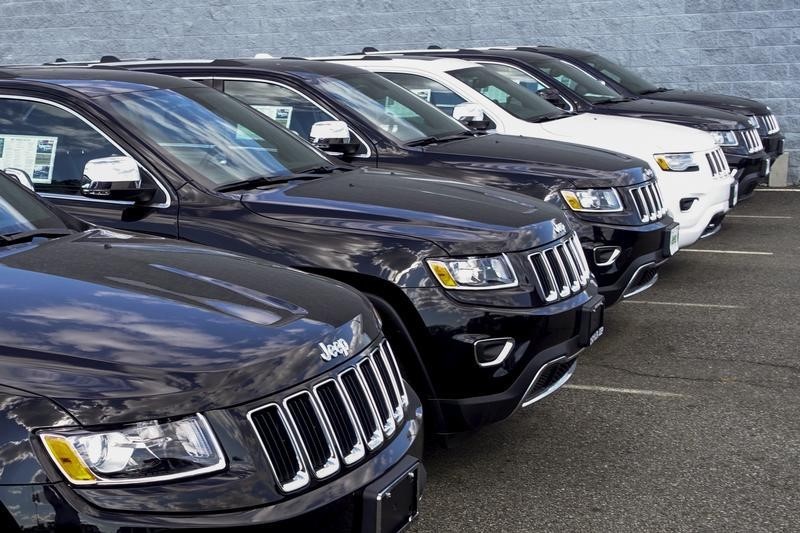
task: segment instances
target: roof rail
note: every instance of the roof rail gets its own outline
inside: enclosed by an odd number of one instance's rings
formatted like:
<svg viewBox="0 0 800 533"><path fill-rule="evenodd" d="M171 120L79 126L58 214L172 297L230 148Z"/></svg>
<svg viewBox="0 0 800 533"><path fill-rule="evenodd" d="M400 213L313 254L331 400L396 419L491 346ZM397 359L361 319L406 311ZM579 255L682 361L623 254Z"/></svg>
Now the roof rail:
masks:
<svg viewBox="0 0 800 533"><path fill-rule="evenodd" d="M209 64L217 66L234 66L238 67L242 66L246 66L244 62L234 59L216 59L207 63Z"/></svg>
<svg viewBox="0 0 800 533"><path fill-rule="evenodd" d="M432 50L441 50L442 48L442 47L438 45L432 44L427 47L427 49Z"/></svg>
<svg viewBox="0 0 800 533"><path fill-rule="evenodd" d="M118 57L111 55L105 55L100 58L99 62L101 63L105 63L120 62L120 60Z"/></svg>
<svg viewBox="0 0 800 533"><path fill-rule="evenodd" d="M288 60L307 60L307 58L306 57L294 56L283 56L279 58L281 59Z"/></svg>
<svg viewBox="0 0 800 533"><path fill-rule="evenodd" d="M364 54L378 52L380 51L376 48L371 46L367 46L363 48L362 49L361 53Z"/></svg>

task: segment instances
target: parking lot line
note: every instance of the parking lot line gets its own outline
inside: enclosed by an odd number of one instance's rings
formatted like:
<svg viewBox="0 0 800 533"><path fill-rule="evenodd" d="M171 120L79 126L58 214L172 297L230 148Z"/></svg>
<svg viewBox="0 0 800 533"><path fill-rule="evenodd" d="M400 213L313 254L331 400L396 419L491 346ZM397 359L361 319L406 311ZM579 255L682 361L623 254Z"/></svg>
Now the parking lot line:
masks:
<svg viewBox="0 0 800 533"><path fill-rule="evenodd" d="M681 394L662 391L622 388L599 386L572 384L566 384L563 388L567 389L593 391L606 392L611 392L624 394L643 395L661 397L678 397L682 398L687 396Z"/></svg>
<svg viewBox="0 0 800 533"><path fill-rule="evenodd" d="M800 188L756 188L755 191L762 192L800 192Z"/></svg>
<svg viewBox="0 0 800 533"><path fill-rule="evenodd" d="M758 219L791 219L794 218L790 216L760 215L727 215L726 218L735 218Z"/></svg>
<svg viewBox="0 0 800 533"><path fill-rule="evenodd" d="M681 249L680 252L707 253L729 254L752 255L758 255L771 256L775 254L772 252L748 251L724 250L700 249Z"/></svg>
<svg viewBox="0 0 800 533"><path fill-rule="evenodd" d="M746 306L733 305L715 304L694 303L680 302L649 301L638 300L626 300L622 303L631 304L663 305L669 306L692 307L723 309L745 309Z"/></svg>

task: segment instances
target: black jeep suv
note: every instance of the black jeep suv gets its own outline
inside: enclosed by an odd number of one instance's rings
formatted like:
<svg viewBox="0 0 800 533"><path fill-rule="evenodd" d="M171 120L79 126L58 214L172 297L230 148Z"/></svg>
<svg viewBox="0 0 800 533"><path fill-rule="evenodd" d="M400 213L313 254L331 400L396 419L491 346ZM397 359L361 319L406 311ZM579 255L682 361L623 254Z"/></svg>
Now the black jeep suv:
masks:
<svg viewBox="0 0 800 533"><path fill-rule="evenodd" d="M649 288L656 282L658 268L672 253L669 246L671 237L677 238L677 224L666 214L656 182L647 164L633 157L569 143L474 132L406 90L376 74L353 67L318 61L246 59L199 62L163 62L125 63L126 68L175 75L200 81L239 99L280 122L303 138L315 140L320 147L352 163L370 164L389 169L430 172L457 182L497 187L543 199L559 206L577 231L588 264L608 305ZM318 122L340 121L349 140L320 138L313 128Z"/></svg>
<svg viewBox="0 0 800 533"><path fill-rule="evenodd" d="M623 95L630 97L641 97L668 102L677 102L705 106L749 116L750 125L757 127L764 149L772 162L783 153L785 140L775 116L768 106L752 99L726 95L660 87L644 79L634 72L600 55L588 51L547 46L525 47L523 48L563 60L580 68Z"/></svg>
<svg viewBox="0 0 800 533"><path fill-rule="evenodd" d="M395 531L413 518L426 479L422 464L421 406L413 390L404 384L371 304L361 295L343 284L233 253L182 242L91 226L60 211L4 175L0 177L0 531L146 532L203 528L208 531L240 526L258 527L260 531L304 531L322 524L348 531ZM13 140L16 151L31 139Z"/></svg>
<svg viewBox="0 0 800 533"><path fill-rule="evenodd" d="M15 140L18 153L27 155L36 190L77 216L104 225L182 239L263 258L342 281L365 292L380 313L405 375L429 406L426 418L438 432L457 432L495 421L552 393L573 374L577 354L602 332L603 305L575 235L561 211L542 201L500 190L448 184L419 174L413 180L396 172L344 167L252 108L209 87L179 78L123 70L58 67L1 70L0 135Z"/></svg>

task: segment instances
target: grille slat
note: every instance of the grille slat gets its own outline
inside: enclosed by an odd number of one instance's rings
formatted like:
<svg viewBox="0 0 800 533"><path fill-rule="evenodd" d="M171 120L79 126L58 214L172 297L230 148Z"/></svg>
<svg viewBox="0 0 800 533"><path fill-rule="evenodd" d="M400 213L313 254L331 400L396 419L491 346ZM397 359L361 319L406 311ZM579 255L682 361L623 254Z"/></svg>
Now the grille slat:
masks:
<svg viewBox="0 0 800 533"><path fill-rule="evenodd" d="M765 134L773 134L779 132L780 128L777 119L773 113L768 115L760 115L756 117L758 122L758 127L759 131Z"/></svg>
<svg viewBox="0 0 800 533"><path fill-rule="evenodd" d="M728 178L730 170L723 152L721 148L716 148L716 149L705 154L708 163L712 173L712 177L716 179L723 178Z"/></svg>
<svg viewBox="0 0 800 533"><path fill-rule="evenodd" d="M630 189L631 198L638 214L643 223L648 223L656 221L662 218L667 213L663 203L663 198L660 192L657 182L654 180L647 182L643 185Z"/></svg>
<svg viewBox="0 0 800 533"><path fill-rule="evenodd" d="M565 298L581 291L586 285L590 277L590 271L577 236L574 234L568 238L546 249L532 253L528 257L530 263L533 268L537 293L542 300L549 303Z"/></svg>
<svg viewBox="0 0 800 533"><path fill-rule="evenodd" d="M752 153L760 151L763 149L763 145L756 129L754 128L750 128L742 131L742 136L744 140L746 146L749 153Z"/></svg>
<svg viewBox="0 0 800 533"><path fill-rule="evenodd" d="M274 403L251 410L247 415L272 469L279 488L285 492L292 492L309 485L311 476L321 480L341 470L342 463L346 466L356 463L371 451L381 446L387 437L394 433L402 420L409 400L395 357L386 340L358 363L306 390L288 396L281 404Z"/></svg>

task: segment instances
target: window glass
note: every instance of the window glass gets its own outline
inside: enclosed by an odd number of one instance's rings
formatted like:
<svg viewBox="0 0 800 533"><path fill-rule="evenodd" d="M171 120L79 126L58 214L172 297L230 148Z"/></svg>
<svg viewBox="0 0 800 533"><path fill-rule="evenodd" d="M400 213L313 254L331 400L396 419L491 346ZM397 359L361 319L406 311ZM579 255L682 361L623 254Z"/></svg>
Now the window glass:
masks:
<svg viewBox="0 0 800 533"><path fill-rule="evenodd" d="M85 164L92 159L120 155L124 155L103 136L75 115L49 104L24 100L4 99L0 101L0 170L12 168L24 171L31 177L37 191L64 194L80 194L80 186Z"/></svg>
<svg viewBox="0 0 800 533"><path fill-rule="evenodd" d="M548 88L549 86L525 72L517 68L507 65L495 63L481 63L482 66L499 75L505 77L526 88L535 92Z"/></svg>
<svg viewBox="0 0 800 533"><path fill-rule="evenodd" d="M657 91L658 87L641 77L637 74L599 55L592 54L580 59L618 83L627 89L635 93L640 94Z"/></svg>
<svg viewBox="0 0 800 533"><path fill-rule="evenodd" d="M448 88L436 81L422 76L412 74L400 73L381 73L381 75L406 89L451 116L455 106L466 101L466 100Z"/></svg>
<svg viewBox="0 0 800 533"><path fill-rule="evenodd" d="M178 166L187 174L214 187L263 176L270 177L286 176L312 168L332 165L321 153L289 131L268 120L248 106L215 90L208 88L191 87L171 90L164 89L116 94L97 98L120 120L138 132L155 149Z"/></svg>
<svg viewBox="0 0 800 533"><path fill-rule="evenodd" d="M50 209L47 204L29 193L15 183L16 179L0 175L0 236L8 234L46 228L61 228L70 227L77 229L74 223L60 216L57 212Z"/></svg>
<svg viewBox="0 0 800 533"><path fill-rule="evenodd" d="M563 111L549 103L532 92L518 85L511 80L480 66L449 71L448 73L492 101L511 115L523 120L533 120L544 116L561 114Z"/></svg>
<svg viewBox="0 0 800 533"><path fill-rule="evenodd" d="M314 123L322 121L339 120L311 101L293 90L264 81L253 81L225 80L223 92L240 100L285 127L305 140L309 140L312 127ZM367 154L367 148L361 144L356 155ZM355 135L351 130L351 141L358 141Z"/></svg>
<svg viewBox="0 0 800 533"><path fill-rule="evenodd" d="M537 62L536 66L541 70L556 80L560 83L591 102L598 103L622 98L622 95L605 85L601 83L591 76L580 69L566 62L554 59Z"/></svg>
<svg viewBox="0 0 800 533"><path fill-rule="evenodd" d="M430 137L437 137L460 134L468 130L462 125L422 100L428 100L422 92L414 91L410 92L386 79L394 74L386 74L387 78L370 72L313 78L308 82L331 99L336 100L401 144Z"/></svg>

